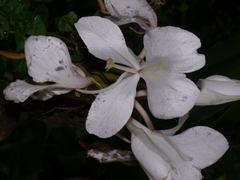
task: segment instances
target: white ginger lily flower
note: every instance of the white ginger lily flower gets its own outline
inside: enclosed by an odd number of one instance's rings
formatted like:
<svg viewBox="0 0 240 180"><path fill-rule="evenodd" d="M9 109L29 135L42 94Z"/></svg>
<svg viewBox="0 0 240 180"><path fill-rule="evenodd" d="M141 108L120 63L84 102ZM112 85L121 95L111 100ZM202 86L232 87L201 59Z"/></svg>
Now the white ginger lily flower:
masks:
<svg viewBox="0 0 240 180"><path fill-rule="evenodd" d="M239 100L240 100L240 81L238 80L231 79L227 77L219 75L214 75L205 79L201 79L199 82L199 87L200 85L201 92L197 100L196 105L202 106L209 105L216 105L234 101Z"/></svg>
<svg viewBox="0 0 240 180"><path fill-rule="evenodd" d="M25 43L25 53L27 64L28 70L28 74L32 77L35 82L39 83L54 82L54 84L43 85L41 84L36 85L30 84L22 80L18 80L9 84L4 91L5 98L8 100L11 100L17 103L23 102L32 95L36 98L43 100L46 100L50 98L55 95L65 94L74 89L83 88L89 85L91 82L90 80L80 68L72 64L70 56L67 47L63 41L57 38L48 36L30 36ZM39 91L39 96L35 96L33 95Z"/></svg>
<svg viewBox="0 0 240 180"><path fill-rule="evenodd" d="M150 180L202 180L201 169L205 168L215 163L227 150L229 146L227 141L223 135L211 128L202 126L193 127L185 131L180 134L173 136L168 136L164 135L161 131L152 131L148 129L144 126L136 121L131 121L131 119L127 125L132 134L131 141L132 151Z"/></svg>
<svg viewBox="0 0 240 180"><path fill-rule="evenodd" d="M157 27L157 17L154 11L151 7L147 2L146 0L104 0L106 8L112 17L111 20L117 24L120 25L131 23L135 23L139 24L140 27L146 30Z"/></svg>
<svg viewBox="0 0 240 180"><path fill-rule="evenodd" d="M193 82L186 77L184 73L192 72L199 69L205 65L205 56L197 53L197 50L201 44L199 39L193 34L180 28L172 27L166 27L156 28L147 32L144 37L144 47L146 54L146 61L141 64L139 60L126 45L125 39L119 27L107 19L96 17L83 17L75 25L82 39L85 43L91 53L95 56L103 60L113 59L112 67L122 70L128 73L126 77L120 81L117 85L98 95L91 107L87 118L86 127L88 132L103 138L109 137L117 133L126 123L129 119L133 110L135 95L136 97L136 89L138 82L141 77L146 81L149 108L155 117L165 119L180 117L187 113L194 105L199 94L199 90ZM119 63L126 66L118 65Z"/></svg>

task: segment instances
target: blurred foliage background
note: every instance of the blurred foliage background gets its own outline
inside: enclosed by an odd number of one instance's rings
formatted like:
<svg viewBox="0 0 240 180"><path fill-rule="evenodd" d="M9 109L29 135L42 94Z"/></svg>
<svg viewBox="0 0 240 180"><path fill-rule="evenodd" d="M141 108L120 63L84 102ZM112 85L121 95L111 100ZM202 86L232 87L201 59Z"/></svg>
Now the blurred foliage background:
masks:
<svg viewBox="0 0 240 180"><path fill-rule="evenodd" d="M30 99L20 105L4 100L2 90L11 82L16 79L29 79L23 53L24 40L31 35L49 35L59 37L68 45L74 63L83 65L104 87L117 78L117 71L105 72L104 68L105 64L101 61L97 61L94 57L89 54L85 46L79 37L73 25L82 16L102 15L97 0L0 0L0 127L0 180L73 180L96 179L110 180L131 179L148 179L136 162L125 164L119 162L106 164L102 164L93 159L88 157L86 152L89 148L110 149L119 149L130 150L129 144L123 142L116 137L104 140L88 135L84 128L85 118L94 96L81 95L80 98L75 96L74 92L63 96L57 96L46 102L34 101ZM180 27L188 30L200 37L202 44L200 52L206 54L207 64L203 69L188 75L196 82L199 78L204 78L210 75L217 74L225 75L235 79L240 79L240 2L231 0L227 1L215 0L167 0L164 5L159 6L156 0L151 4L157 13L160 26L170 25ZM240 180L240 102L235 102L222 105L209 107L195 107L190 113L190 118L181 130L198 125L209 126L223 133L229 141L230 148L223 158L215 164L203 171L204 179L209 180ZM121 27L127 40L128 45L138 54L142 47L142 34L135 34L132 28L136 28L135 25L130 28L126 26ZM175 125L166 121L154 120L157 127L165 128ZM145 99L141 101L146 105Z"/></svg>

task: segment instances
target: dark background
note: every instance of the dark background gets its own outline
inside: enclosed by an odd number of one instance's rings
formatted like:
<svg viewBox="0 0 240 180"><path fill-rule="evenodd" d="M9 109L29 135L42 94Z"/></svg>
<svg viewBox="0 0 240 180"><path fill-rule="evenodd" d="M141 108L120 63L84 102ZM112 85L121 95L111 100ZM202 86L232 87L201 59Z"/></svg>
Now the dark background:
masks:
<svg viewBox="0 0 240 180"><path fill-rule="evenodd" d="M86 156L86 150L90 148L130 149L129 145L115 137L103 140L87 134L84 128L85 119L89 108L94 97L82 95L79 99L72 93L62 96L55 97L46 102L28 100L20 105L4 100L2 92L0 95L0 180L72 180L95 179L109 180L126 179L148 179L136 162L125 164L120 163L102 164ZM74 63L83 65L103 86L110 84L117 76L116 72L104 72L105 64L101 61L94 60L94 57L90 55L75 30L73 24L82 16L102 15L99 11L97 0L0 0L0 50L14 53L19 58L23 52L24 40L31 35L51 35L61 38L69 47ZM203 69L188 75L193 81L215 74L219 74L240 80L240 2L231 0L227 1L207 0L166 0L166 4L162 6L152 5L157 13L160 26L168 25L181 27L190 31L197 35L202 40L202 47L199 51L206 55L207 63ZM195 107L190 113L190 118L181 130L198 125L204 125L209 126L223 133L230 143L230 148L223 158L215 164L202 172L206 180L240 180L240 101L222 105L209 107ZM31 79L27 74L27 70L24 59L13 58L6 56L0 56L0 92L11 82L17 79ZM123 32L126 37L128 45L138 54L142 47L142 34L135 34L132 28L136 29L136 25L132 25L130 29L127 25L122 27ZM165 121L155 120L155 125L164 129L174 124Z"/></svg>

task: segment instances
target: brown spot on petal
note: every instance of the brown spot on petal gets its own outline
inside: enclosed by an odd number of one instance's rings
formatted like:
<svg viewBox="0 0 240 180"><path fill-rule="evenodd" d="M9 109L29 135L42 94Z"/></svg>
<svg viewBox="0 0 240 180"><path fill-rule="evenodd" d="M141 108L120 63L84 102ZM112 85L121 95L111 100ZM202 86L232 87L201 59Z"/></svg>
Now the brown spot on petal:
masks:
<svg viewBox="0 0 240 180"><path fill-rule="evenodd" d="M55 71L60 71L64 70L64 67L62 66L57 66L59 67L55 68Z"/></svg>

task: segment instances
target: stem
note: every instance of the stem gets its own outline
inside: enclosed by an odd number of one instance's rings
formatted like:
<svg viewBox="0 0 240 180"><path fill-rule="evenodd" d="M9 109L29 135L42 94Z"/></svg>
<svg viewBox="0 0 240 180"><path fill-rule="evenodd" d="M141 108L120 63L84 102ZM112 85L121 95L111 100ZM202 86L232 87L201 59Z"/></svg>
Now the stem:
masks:
<svg viewBox="0 0 240 180"><path fill-rule="evenodd" d="M118 85L121 81L123 79L127 76L127 73L126 72L122 74L117 80L117 81L105 88L97 90L88 90L76 89L76 91L77 91L84 94L95 94L102 93L113 88Z"/></svg>
<svg viewBox="0 0 240 180"><path fill-rule="evenodd" d="M162 133L169 136L173 136L180 128L181 130L181 128L187 119L188 119L189 115L190 114L187 114L179 118L178 123L176 126L170 129L164 130L162 130Z"/></svg>
<svg viewBox="0 0 240 180"><path fill-rule="evenodd" d="M103 0L97 0L98 2L100 12L104 14L107 14L107 11L104 4Z"/></svg>
<svg viewBox="0 0 240 180"><path fill-rule="evenodd" d="M145 52L144 47L138 56L140 59L144 59L145 55Z"/></svg>
<svg viewBox="0 0 240 180"><path fill-rule="evenodd" d="M116 136L125 142L130 144L131 142L129 139L118 133L117 135L116 133Z"/></svg>
<svg viewBox="0 0 240 180"><path fill-rule="evenodd" d="M146 90L139 90L136 95L136 97L142 97L147 96L147 94Z"/></svg>
<svg viewBox="0 0 240 180"><path fill-rule="evenodd" d="M2 56L9 59L20 60L24 59L25 57L24 53L20 53L16 52L6 51L0 50L0 56Z"/></svg>
<svg viewBox="0 0 240 180"><path fill-rule="evenodd" d="M100 88L104 88L101 84L92 77L90 77L91 81L97 86Z"/></svg>
<svg viewBox="0 0 240 180"><path fill-rule="evenodd" d="M134 105L136 109L140 114L144 120L146 124L149 129L154 130L154 127L150 118L148 114L140 103L136 100L135 99L135 103Z"/></svg>

